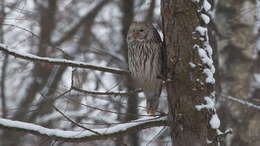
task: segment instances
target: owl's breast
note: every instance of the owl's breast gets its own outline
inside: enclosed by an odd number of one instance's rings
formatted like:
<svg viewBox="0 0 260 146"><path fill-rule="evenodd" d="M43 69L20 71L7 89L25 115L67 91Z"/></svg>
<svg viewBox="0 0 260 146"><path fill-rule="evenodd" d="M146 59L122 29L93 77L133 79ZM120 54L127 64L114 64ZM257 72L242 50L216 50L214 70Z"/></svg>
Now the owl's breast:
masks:
<svg viewBox="0 0 260 146"><path fill-rule="evenodd" d="M140 81L144 82L157 79L157 78L160 74L161 69L160 50L158 47L160 47L156 44L153 44L153 42L148 42L150 43L144 42L141 42L137 43L133 43L129 44L128 53L128 57L129 69L132 77L137 80L142 80Z"/></svg>

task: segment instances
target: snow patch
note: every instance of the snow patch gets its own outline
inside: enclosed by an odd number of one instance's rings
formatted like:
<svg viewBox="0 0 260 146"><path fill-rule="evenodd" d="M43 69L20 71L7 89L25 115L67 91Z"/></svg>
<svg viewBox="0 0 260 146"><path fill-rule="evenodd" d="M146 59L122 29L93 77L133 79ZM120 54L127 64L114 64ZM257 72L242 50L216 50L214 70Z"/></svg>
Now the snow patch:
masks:
<svg viewBox="0 0 260 146"><path fill-rule="evenodd" d="M211 4L206 0L204 0L203 5L204 10L207 12L211 9Z"/></svg>
<svg viewBox="0 0 260 146"><path fill-rule="evenodd" d="M254 74L254 79L255 77L256 82L260 84L260 74Z"/></svg>
<svg viewBox="0 0 260 146"><path fill-rule="evenodd" d="M201 2L199 1L201 0L192 0L192 2L197 3Z"/></svg>
<svg viewBox="0 0 260 146"><path fill-rule="evenodd" d="M206 36L207 28L202 26L197 26L195 29L196 31L200 33L201 36Z"/></svg>
<svg viewBox="0 0 260 146"><path fill-rule="evenodd" d="M0 47L3 48L7 48L9 47L5 44L0 43Z"/></svg>
<svg viewBox="0 0 260 146"><path fill-rule="evenodd" d="M206 108L207 109L214 109L215 103L215 99L211 97L207 96L205 96L204 99L206 102L206 104L196 105L195 108L199 111L202 109Z"/></svg>
<svg viewBox="0 0 260 146"><path fill-rule="evenodd" d="M215 113L216 114L212 115L211 119L209 123L210 123L211 128L216 129L218 129L220 126L220 121L217 114Z"/></svg>
<svg viewBox="0 0 260 146"><path fill-rule="evenodd" d="M201 14L201 17L205 24L209 24L210 20L209 16L205 14Z"/></svg>
<svg viewBox="0 0 260 146"><path fill-rule="evenodd" d="M193 62L189 62L189 65L193 68L197 67L196 66Z"/></svg>
<svg viewBox="0 0 260 146"><path fill-rule="evenodd" d="M214 84L215 82L214 75L213 77L213 72L210 70L206 68L206 69L203 70L203 74L204 72L207 76L206 81L206 83L209 83Z"/></svg>
<svg viewBox="0 0 260 146"><path fill-rule="evenodd" d="M203 48L196 44L192 47L198 49L198 53L201 58L202 62L207 65L208 68L205 68L203 71L203 73L207 75L206 79L206 83L214 84L215 82L214 76L213 75L215 72L215 68L213 64L213 61L212 56L213 52L211 47L208 41L208 30L207 28L202 26L199 26L195 28L196 31L200 33L201 36L206 38L203 43Z"/></svg>

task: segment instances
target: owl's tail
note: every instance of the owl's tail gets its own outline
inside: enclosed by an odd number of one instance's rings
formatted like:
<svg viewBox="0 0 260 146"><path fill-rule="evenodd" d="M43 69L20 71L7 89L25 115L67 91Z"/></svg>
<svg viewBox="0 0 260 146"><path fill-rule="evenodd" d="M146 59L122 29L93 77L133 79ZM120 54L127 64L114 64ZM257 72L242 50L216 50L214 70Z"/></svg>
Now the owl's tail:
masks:
<svg viewBox="0 0 260 146"><path fill-rule="evenodd" d="M145 82L144 86L143 90L144 88L144 93L146 97L146 103L147 113L152 115L156 115L155 114L158 108L159 104L159 100L162 88L162 84L161 80L157 79L155 80L150 81L152 82Z"/></svg>
<svg viewBox="0 0 260 146"><path fill-rule="evenodd" d="M147 98L146 104L147 110L147 114L154 115L155 115L156 112L158 108L159 102L159 97L154 97L153 99L149 99Z"/></svg>

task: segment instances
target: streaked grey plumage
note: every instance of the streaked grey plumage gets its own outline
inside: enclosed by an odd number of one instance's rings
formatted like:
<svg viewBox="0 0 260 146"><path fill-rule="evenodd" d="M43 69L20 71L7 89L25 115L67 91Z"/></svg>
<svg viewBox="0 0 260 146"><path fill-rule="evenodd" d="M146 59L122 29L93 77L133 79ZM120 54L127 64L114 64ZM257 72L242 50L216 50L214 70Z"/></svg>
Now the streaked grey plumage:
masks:
<svg viewBox="0 0 260 146"><path fill-rule="evenodd" d="M147 113L154 115L158 107L159 103L159 99L161 92L162 84L162 80L159 78L162 74L162 42L160 36L157 31L151 23L143 22L133 22L130 26L127 36L128 52L128 59L129 69L132 77L143 90L146 97L147 109Z"/></svg>

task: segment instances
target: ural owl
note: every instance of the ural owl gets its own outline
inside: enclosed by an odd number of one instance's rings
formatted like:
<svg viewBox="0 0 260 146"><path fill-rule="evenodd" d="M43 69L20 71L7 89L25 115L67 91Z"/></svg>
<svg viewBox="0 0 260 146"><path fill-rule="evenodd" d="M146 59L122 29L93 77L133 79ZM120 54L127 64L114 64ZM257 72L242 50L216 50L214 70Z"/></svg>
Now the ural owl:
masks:
<svg viewBox="0 0 260 146"><path fill-rule="evenodd" d="M130 26L127 36L128 52L128 59L129 69L132 77L139 86L139 87L143 88L144 93L146 97L147 113L154 115L158 107L159 103L159 98L161 93L162 83L162 79L158 78L162 76L162 42L159 34L155 28L151 23L143 22L133 22Z"/></svg>

